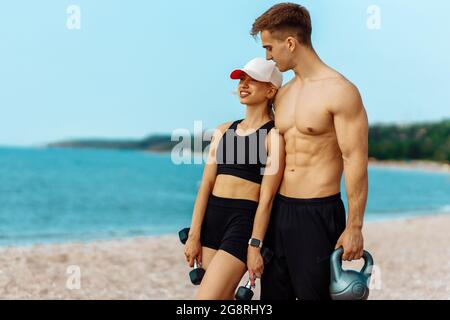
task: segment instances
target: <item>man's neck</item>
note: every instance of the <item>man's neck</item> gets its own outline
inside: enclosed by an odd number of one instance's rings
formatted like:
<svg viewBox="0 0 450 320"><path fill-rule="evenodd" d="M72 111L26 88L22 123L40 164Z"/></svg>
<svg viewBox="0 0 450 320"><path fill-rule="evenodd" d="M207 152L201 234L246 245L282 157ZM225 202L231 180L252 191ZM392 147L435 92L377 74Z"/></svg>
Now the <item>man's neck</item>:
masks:
<svg viewBox="0 0 450 320"><path fill-rule="evenodd" d="M322 61L314 50L315 49L303 47L298 50L296 61L297 62L293 69L296 77L297 78L302 81L313 79L321 76L328 68L326 64L322 62Z"/></svg>

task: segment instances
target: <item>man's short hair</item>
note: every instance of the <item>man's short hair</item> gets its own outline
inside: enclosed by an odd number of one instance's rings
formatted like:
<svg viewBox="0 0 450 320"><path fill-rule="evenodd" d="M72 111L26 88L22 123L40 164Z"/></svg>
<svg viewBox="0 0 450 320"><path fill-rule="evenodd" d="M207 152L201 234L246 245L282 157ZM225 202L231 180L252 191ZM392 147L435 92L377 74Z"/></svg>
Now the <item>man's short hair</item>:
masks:
<svg viewBox="0 0 450 320"><path fill-rule="evenodd" d="M292 36L296 38L298 42L306 46L311 47L311 38L312 28L310 15L307 9L299 4L291 3L281 3L273 6L254 21L250 34L255 37L261 32L265 30L269 31L275 38L282 40L286 39L288 36Z"/></svg>

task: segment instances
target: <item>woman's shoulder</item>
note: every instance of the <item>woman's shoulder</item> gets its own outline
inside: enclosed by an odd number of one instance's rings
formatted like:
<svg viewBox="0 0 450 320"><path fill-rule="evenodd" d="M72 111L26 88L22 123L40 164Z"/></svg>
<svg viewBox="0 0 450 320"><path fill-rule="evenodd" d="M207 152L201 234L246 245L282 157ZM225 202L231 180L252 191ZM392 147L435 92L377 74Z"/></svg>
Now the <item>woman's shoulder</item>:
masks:
<svg viewBox="0 0 450 320"><path fill-rule="evenodd" d="M217 130L220 130L221 133L225 133L225 131L229 128L236 122L240 121L242 120L234 120L236 121L231 121L225 122L216 127Z"/></svg>
<svg viewBox="0 0 450 320"><path fill-rule="evenodd" d="M235 121L228 121L230 122L225 122L219 125L214 129L213 128L212 141L219 141L223 136L227 130L234 122Z"/></svg>

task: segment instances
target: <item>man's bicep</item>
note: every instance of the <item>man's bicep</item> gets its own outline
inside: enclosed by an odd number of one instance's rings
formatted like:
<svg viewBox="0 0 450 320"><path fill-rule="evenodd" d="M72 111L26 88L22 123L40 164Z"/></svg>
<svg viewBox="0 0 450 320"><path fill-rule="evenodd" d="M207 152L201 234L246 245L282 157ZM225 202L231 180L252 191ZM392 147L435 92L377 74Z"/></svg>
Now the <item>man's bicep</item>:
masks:
<svg viewBox="0 0 450 320"><path fill-rule="evenodd" d="M356 91L348 93L346 97L340 101L341 103L337 106L333 117L336 134L339 146L343 155L344 159L354 154L359 154L367 156L368 140L368 124L367 115L363 105L359 93Z"/></svg>

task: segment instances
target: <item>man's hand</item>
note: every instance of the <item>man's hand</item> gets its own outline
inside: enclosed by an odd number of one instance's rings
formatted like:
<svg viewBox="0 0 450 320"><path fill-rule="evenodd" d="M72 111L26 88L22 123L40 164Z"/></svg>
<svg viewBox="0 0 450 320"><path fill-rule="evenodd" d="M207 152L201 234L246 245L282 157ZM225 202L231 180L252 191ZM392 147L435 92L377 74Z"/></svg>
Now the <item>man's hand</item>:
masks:
<svg viewBox="0 0 450 320"><path fill-rule="evenodd" d="M342 259L350 261L360 259L363 255L363 251L364 247L363 238L362 232L360 227L348 226L341 235L336 244L335 249L340 248L338 247L343 247L344 252L343 253Z"/></svg>
<svg viewBox="0 0 450 320"><path fill-rule="evenodd" d="M252 246L248 246L247 261L247 266L249 273L250 280L253 287L255 286L255 281L256 277L260 279L263 272L264 267L264 263L263 259L261 255L260 248L257 248Z"/></svg>

